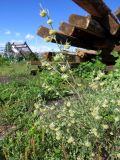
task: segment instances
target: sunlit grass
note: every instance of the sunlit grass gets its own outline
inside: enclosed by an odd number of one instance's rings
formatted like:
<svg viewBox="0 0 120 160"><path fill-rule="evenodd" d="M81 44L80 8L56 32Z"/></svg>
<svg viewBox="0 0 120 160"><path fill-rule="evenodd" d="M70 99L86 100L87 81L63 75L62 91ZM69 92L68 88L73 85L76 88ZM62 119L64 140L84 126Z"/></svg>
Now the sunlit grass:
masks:
<svg viewBox="0 0 120 160"><path fill-rule="evenodd" d="M20 63L16 62L13 62L13 63L2 65L0 67L0 76L4 76L19 75L23 75L28 74L28 70L26 62L18 62Z"/></svg>

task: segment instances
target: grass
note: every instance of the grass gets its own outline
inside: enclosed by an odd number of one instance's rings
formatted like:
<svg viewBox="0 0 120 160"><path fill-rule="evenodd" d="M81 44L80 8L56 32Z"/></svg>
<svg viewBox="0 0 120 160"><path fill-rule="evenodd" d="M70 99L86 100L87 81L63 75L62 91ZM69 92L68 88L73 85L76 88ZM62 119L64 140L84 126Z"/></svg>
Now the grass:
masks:
<svg viewBox="0 0 120 160"><path fill-rule="evenodd" d="M91 63L89 64L79 66L76 70L71 70L65 66L58 67L46 65L48 67L34 77L28 76L23 79L16 79L8 83L0 84L0 125L13 126L15 126L15 130L4 137L2 141L0 141L0 155L3 159L10 160L14 159L16 160L20 159L43 160L64 160L73 160L86 159L90 160L106 158L107 159L119 159L119 143L120 145L119 136L119 116L120 98L119 93L120 91L119 86L120 75L118 70L117 70L106 75L99 69L104 67L94 68ZM7 70L3 75L29 75L26 72L25 62L13 64L9 67L14 69L16 74L11 74L11 70ZM73 95L65 97L68 93ZM82 66L86 72L82 72ZM23 72L21 69L21 64L23 68ZM7 66L2 66L3 68L7 68ZM93 68L90 72L89 68Z"/></svg>
<svg viewBox="0 0 120 160"><path fill-rule="evenodd" d="M26 62L22 62L16 63L18 62L12 62L11 64L9 63L6 65L1 65L0 68L0 76L14 76L15 74L15 76L19 75L23 75L28 74L28 71Z"/></svg>

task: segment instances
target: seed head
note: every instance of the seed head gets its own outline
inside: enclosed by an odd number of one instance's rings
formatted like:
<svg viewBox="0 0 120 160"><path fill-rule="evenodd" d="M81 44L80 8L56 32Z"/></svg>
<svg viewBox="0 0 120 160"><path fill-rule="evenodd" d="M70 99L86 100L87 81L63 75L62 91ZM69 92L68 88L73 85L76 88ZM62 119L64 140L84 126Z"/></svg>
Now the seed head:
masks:
<svg viewBox="0 0 120 160"><path fill-rule="evenodd" d="M108 129L110 127L108 125L104 124L102 125L103 129Z"/></svg>
<svg viewBox="0 0 120 160"><path fill-rule="evenodd" d="M47 42L51 42L51 37L47 36L49 37L44 38L44 41Z"/></svg>
<svg viewBox="0 0 120 160"><path fill-rule="evenodd" d="M62 65L60 69L62 72L66 72L67 68L64 64L63 67Z"/></svg>
<svg viewBox="0 0 120 160"><path fill-rule="evenodd" d="M92 144L88 141L86 141L84 145L87 147L90 147L91 145Z"/></svg>
<svg viewBox="0 0 120 160"><path fill-rule="evenodd" d="M55 35L56 31L52 29L49 31L49 35Z"/></svg>
<svg viewBox="0 0 120 160"><path fill-rule="evenodd" d="M50 18L47 22L47 24L51 25L53 22L52 18L51 20Z"/></svg>
<svg viewBox="0 0 120 160"><path fill-rule="evenodd" d="M64 44L64 49L69 49L71 47L70 43L66 42L65 46Z"/></svg>
<svg viewBox="0 0 120 160"><path fill-rule="evenodd" d="M44 9L40 11L40 16L42 17L46 17L47 13Z"/></svg>

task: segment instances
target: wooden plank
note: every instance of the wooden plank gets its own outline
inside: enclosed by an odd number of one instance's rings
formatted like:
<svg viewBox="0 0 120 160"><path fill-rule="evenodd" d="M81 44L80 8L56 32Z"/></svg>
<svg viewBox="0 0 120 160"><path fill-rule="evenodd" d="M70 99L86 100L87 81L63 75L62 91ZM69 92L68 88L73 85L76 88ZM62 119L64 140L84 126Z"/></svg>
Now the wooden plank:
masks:
<svg viewBox="0 0 120 160"><path fill-rule="evenodd" d="M94 58L96 57L97 53L98 52L93 50L89 50L83 49L85 50L81 49L78 49L76 52L77 56L81 58L80 59L81 62L90 61Z"/></svg>
<svg viewBox="0 0 120 160"><path fill-rule="evenodd" d="M118 44L114 45L113 50L114 51L118 51L116 52L120 53L120 44L116 45Z"/></svg>
<svg viewBox="0 0 120 160"><path fill-rule="evenodd" d="M67 35L61 32L56 31L55 35L56 39L57 40L53 39L52 38L51 42L61 44L66 44L64 43L68 42L72 45L71 46L82 48L89 49L99 49L108 48L112 46L114 42L113 39L104 39L106 40L98 39L92 39L91 41L87 39L87 36L86 39L81 38L77 38L70 36ZM43 38L45 38L49 36L49 31L51 30L47 28L42 26L42 27L39 28L37 34Z"/></svg>
<svg viewBox="0 0 120 160"><path fill-rule="evenodd" d="M26 44L26 46L33 55L35 55L31 49L28 45L26 41L24 44L25 46Z"/></svg>
<svg viewBox="0 0 120 160"><path fill-rule="evenodd" d="M105 3L101 0L73 0L74 2L85 10L93 16L96 17L100 17L100 18L104 17L104 16L109 14L111 11Z"/></svg>
<svg viewBox="0 0 120 160"><path fill-rule="evenodd" d="M86 50L78 49L76 53L80 58L80 62L92 61L93 57L95 59L97 55L97 51L92 50L88 50L84 49Z"/></svg>
<svg viewBox="0 0 120 160"><path fill-rule="evenodd" d="M86 30L81 29L78 27L72 25L65 22L62 22L60 25L59 30L61 30L64 34L75 37L79 39L90 40L93 38L96 39L94 38L99 38L97 36L93 35L88 32L84 31Z"/></svg>
<svg viewBox="0 0 120 160"><path fill-rule="evenodd" d="M93 18L94 16L94 19L98 20L100 24L104 26L107 31L110 31L108 32L112 35L118 36L120 33L119 34L120 28L120 26L116 18L111 12L111 11L107 5L101 0L73 0L74 2L84 9L89 13L90 13Z"/></svg>
<svg viewBox="0 0 120 160"><path fill-rule="evenodd" d="M97 49L105 49L112 48L115 44L115 43L114 39L110 38L104 40L100 40L100 39L94 41L95 40L92 40L93 42L93 46L96 46Z"/></svg>
<svg viewBox="0 0 120 160"><path fill-rule="evenodd" d="M82 39L74 38L76 37L69 36L61 32L56 31L55 35L56 39L57 40L52 39L51 42L55 43L57 42L59 44L66 44L64 43L69 42L71 45L72 46L84 48L89 49L95 49L95 47L93 47L91 42L86 39L86 41ZM37 34L43 38L45 38L49 36L49 31L51 30L45 27L42 26L38 29Z"/></svg>
<svg viewBox="0 0 120 160"><path fill-rule="evenodd" d="M120 7L114 12L118 19L120 20Z"/></svg>
<svg viewBox="0 0 120 160"><path fill-rule="evenodd" d="M109 14L103 18L101 22L106 29L108 30L111 35L115 36L119 36L120 35L119 31L120 33L120 25L114 18L111 14Z"/></svg>
<svg viewBox="0 0 120 160"><path fill-rule="evenodd" d="M84 17L86 16L81 16L74 14L72 14L69 18L69 23L77 27L78 27L78 29L82 30L98 37L103 38L105 37L105 32L103 28L96 20L92 19L92 17L88 16Z"/></svg>
<svg viewBox="0 0 120 160"><path fill-rule="evenodd" d="M31 61L31 63L30 61L31 65L41 65L41 62L39 61Z"/></svg>
<svg viewBox="0 0 120 160"><path fill-rule="evenodd" d="M85 54L90 55L88 54L93 55L97 55L97 51L93 50L88 50L84 49L84 50L79 48L79 50L78 48L76 53L79 57L81 54Z"/></svg>

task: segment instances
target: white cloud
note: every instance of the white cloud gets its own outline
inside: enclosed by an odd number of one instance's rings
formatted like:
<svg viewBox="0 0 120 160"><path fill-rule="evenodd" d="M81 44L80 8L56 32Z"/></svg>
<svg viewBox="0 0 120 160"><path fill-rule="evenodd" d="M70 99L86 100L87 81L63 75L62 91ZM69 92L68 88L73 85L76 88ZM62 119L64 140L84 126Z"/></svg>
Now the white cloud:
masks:
<svg viewBox="0 0 120 160"><path fill-rule="evenodd" d="M11 33L11 31L6 31L5 33L6 35L10 35Z"/></svg>
<svg viewBox="0 0 120 160"><path fill-rule="evenodd" d="M12 40L9 42L14 43L24 43L24 41L22 40Z"/></svg>
<svg viewBox="0 0 120 160"><path fill-rule="evenodd" d="M25 39L31 40L35 38L34 35L28 34L25 36Z"/></svg>
<svg viewBox="0 0 120 160"><path fill-rule="evenodd" d="M0 54L4 52L5 44L6 43L0 43Z"/></svg>
<svg viewBox="0 0 120 160"><path fill-rule="evenodd" d="M20 36L22 34L18 32L15 33L16 36Z"/></svg>
<svg viewBox="0 0 120 160"><path fill-rule="evenodd" d="M5 43L0 43L0 46L5 46Z"/></svg>
<svg viewBox="0 0 120 160"><path fill-rule="evenodd" d="M39 46L41 45L37 46L30 45L31 50L34 52L42 53L43 52L51 51L53 50L49 47L44 45Z"/></svg>

